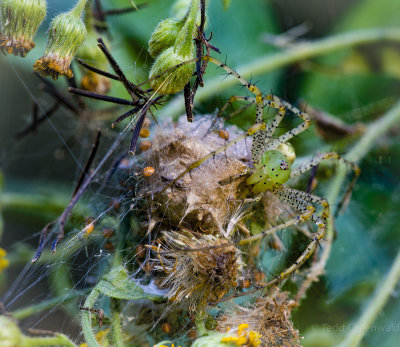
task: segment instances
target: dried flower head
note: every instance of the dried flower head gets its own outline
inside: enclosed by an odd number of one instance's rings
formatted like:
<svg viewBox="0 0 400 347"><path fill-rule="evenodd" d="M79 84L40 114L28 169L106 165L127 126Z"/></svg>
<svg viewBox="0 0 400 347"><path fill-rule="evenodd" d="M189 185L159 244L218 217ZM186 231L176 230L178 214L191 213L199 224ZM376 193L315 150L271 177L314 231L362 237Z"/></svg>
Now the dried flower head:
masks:
<svg viewBox="0 0 400 347"><path fill-rule="evenodd" d="M288 300L288 296L286 292L277 292L274 298L260 297L257 302L246 307L237 305L228 312L225 316L221 317L218 323L218 330L225 331L233 326L239 326L245 321L250 331L257 331L260 335L260 339L263 346L300 346L300 338L298 330L294 329L292 321L290 319L291 311L294 306L294 301Z"/></svg>
<svg viewBox="0 0 400 347"><path fill-rule="evenodd" d="M171 125L161 126L155 135L152 148L145 153L149 158L149 166L155 167L155 172L146 188L151 196L155 195L160 207L152 213L155 219L167 219L168 225L175 227L186 227L194 231L212 234L225 234L226 227L233 215L237 214L237 208L230 200L239 198L240 193L238 188L241 181L237 180L230 185L219 185L219 181L229 176L236 174L245 168L249 152L245 142L241 142L236 146L230 148L223 154L216 156L211 160L205 162L188 175L184 176L177 184L160 194L159 190L163 188L166 180L174 178L189 166L190 164L208 154L225 143L223 139L213 132L209 132L212 122L210 118L204 117L192 123L188 123L185 117L181 118L176 128ZM232 139L236 137L239 132L233 126L230 130Z"/></svg>
<svg viewBox="0 0 400 347"><path fill-rule="evenodd" d="M9 54L19 55L23 58L34 46L33 38L46 15L46 11L47 5L45 0L2 0L0 3L1 18L0 39L0 50Z"/></svg>
<svg viewBox="0 0 400 347"><path fill-rule="evenodd" d="M81 19L82 12L86 4L87 0L80 0L77 4L71 11L58 15L51 23L48 33L48 39L46 51L44 56L36 61L34 65L34 70L45 76L50 76L54 79L57 79L62 74L72 79L73 75L70 65L79 48L81 47L86 37L86 29L85 25Z"/></svg>
<svg viewBox="0 0 400 347"><path fill-rule="evenodd" d="M210 235L198 235L185 230L178 232L164 232L161 243L152 247L154 254L155 269L160 271L165 274L161 285L170 289L168 296L169 300L180 302L183 300L188 300L189 310L194 311L205 307L207 303L219 300L231 289L237 286L237 282L238 274L242 267L242 263L239 250L234 246L229 246L210 249L210 247L222 245L228 243L228 240ZM198 249L197 251L183 252L176 252L186 248ZM164 251L171 252L167 254L159 253Z"/></svg>
<svg viewBox="0 0 400 347"><path fill-rule="evenodd" d="M210 131L213 119L204 115L192 123L188 123L185 116L180 119L175 127L171 124L163 124L155 133L151 149L147 150L144 154L148 159L145 164L154 168L155 172L144 188L149 196L158 203L158 208L154 208L152 212L152 218L164 222L170 227L177 228L182 227L209 234L228 236L243 219L247 212L242 205L231 200L243 198L245 193L241 184L242 179L234 180L230 185L220 185L219 181L239 173L250 163L250 151L251 139L239 142L222 153L203 163L189 174L186 175L173 186L160 193L168 181L176 177L195 161L207 155L214 150L225 144L225 140L216 133ZM252 215L252 225L257 224L260 231L275 224L277 219L285 210L279 200L271 194L265 194L261 204L257 204L254 208L258 209L258 213ZM228 127L231 139L235 139L240 133L236 127Z"/></svg>

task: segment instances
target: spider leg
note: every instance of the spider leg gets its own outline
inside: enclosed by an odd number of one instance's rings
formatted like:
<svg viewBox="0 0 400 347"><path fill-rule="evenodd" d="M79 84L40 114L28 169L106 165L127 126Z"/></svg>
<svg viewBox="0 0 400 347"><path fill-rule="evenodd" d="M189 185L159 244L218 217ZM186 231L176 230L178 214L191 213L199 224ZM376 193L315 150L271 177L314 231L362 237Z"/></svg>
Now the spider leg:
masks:
<svg viewBox="0 0 400 347"><path fill-rule="evenodd" d="M266 95L265 100L265 104L279 110L284 109L289 110L303 120L301 124L275 139L268 141L266 145L264 150L273 150L277 148L281 144L286 142L304 131L309 127L311 123L311 119L309 115L295 107L289 103L285 101L274 95ZM282 114L283 110L277 114L276 118L280 113ZM275 127L276 127L279 123Z"/></svg>
<svg viewBox="0 0 400 347"><path fill-rule="evenodd" d="M252 98L240 96L231 96L216 115L212 123L208 132L208 133L212 131L217 128L218 129L220 128L219 123L217 127L217 124L219 121L223 116L223 114L232 103L239 100L251 100L251 102L239 108L228 115L228 116L224 117L224 120L227 121L231 119L242 112L243 111L248 108L253 104L255 103L255 98Z"/></svg>
<svg viewBox="0 0 400 347"><path fill-rule="evenodd" d="M259 194L253 198L237 199L233 199L229 201L234 202L251 203L260 201L262 197L264 194L264 192Z"/></svg>
<svg viewBox="0 0 400 347"><path fill-rule="evenodd" d="M326 220L330 215L328 202L324 199L315 195L306 193L295 189L287 188L281 185L276 185L272 191L272 193L278 197L282 201L295 209L301 213L299 220L302 221L309 219L311 219L318 227L311 242L309 244L306 249L293 264L274 279L264 285L266 287L284 279L289 276L305 263L307 259L311 256L319 243L325 235L327 227L327 223ZM310 203L314 203L322 206L323 208L321 215L315 212L315 207Z"/></svg>
<svg viewBox="0 0 400 347"><path fill-rule="evenodd" d="M234 112L234 113L238 113L242 111L244 109L250 106L251 104L256 103L255 98L250 98L246 96L231 96L226 102L217 114L217 117L222 117L223 113L227 110L227 108L235 102L238 101L250 101L250 104L247 105ZM231 119L231 114L230 117Z"/></svg>
<svg viewBox="0 0 400 347"><path fill-rule="evenodd" d="M230 184L237 179L246 175L252 171L248 168L246 168L239 173L235 175L230 176L224 179L219 181L218 183L221 185L225 185Z"/></svg>
<svg viewBox="0 0 400 347"><path fill-rule="evenodd" d="M318 165L322 162L326 160L332 159L345 164L351 168L353 172L353 177L348 186L343 197L338 204L337 209L335 214L336 216L341 209L346 207L350 199L352 191L359 176L361 171L358 165L341 157L338 153L334 152L328 152L326 153L320 153L315 156L310 160L304 163L299 167L291 172L291 178L298 176Z"/></svg>
<svg viewBox="0 0 400 347"><path fill-rule="evenodd" d="M263 114L264 102L262 94L259 88L254 84L250 83L234 70L229 67L225 64L212 57L208 56L205 56L201 59L211 62L225 70L228 74L232 76L237 78L241 84L247 88L251 93L255 95L256 107L256 124L264 124L263 119ZM259 162L259 158L261 158L263 151L263 146L261 145L265 140L266 133L265 129L258 129L254 135L254 139L252 145L252 159L255 164Z"/></svg>

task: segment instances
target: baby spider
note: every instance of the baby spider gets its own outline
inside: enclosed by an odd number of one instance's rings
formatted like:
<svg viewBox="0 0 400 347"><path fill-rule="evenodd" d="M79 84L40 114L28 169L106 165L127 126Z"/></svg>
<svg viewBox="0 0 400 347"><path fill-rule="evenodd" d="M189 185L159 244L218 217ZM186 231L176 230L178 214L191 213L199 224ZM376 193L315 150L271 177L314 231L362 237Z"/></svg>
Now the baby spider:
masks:
<svg viewBox="0 0 400 347"><path fill-rule="evenodd" d="M245 182L249 197L238 201L247 203L259 201L266 192L270 192L286 205L298 212L297 216L282 224L278 225L259 234L241 240L233 243L242 245L256 240L280 230L310 219L317 227L310 243L294 263L262 287L270 285L286 278L304 264L314 251L319 241L323 239L327 228L327 220L330 216L329 203L319 196L288 187L284 185L290 178L296 177L308 171L323 161L331 159L343 162L352 168L355 175L344 195L348 199L360 171L357 165L346 160L335 152L321 153L292 170L293 156L285 154L283 150L290 139L306 130L311 125L311 120L308 115L275 95L263 95L257 86L248 82L235 71L212 57L206 56L204 59L221 67L229 74L237 78L255 97L233 96L222 109L223 112L232 101L243 100L256 104L256 117L255 124L246 133L225 145L215 150L199 160L194 162L166 186L163 191L173 186L177 181L209 159L224 151L229 147L248 136L252 136L253 140L251 148L252 165L235 175L219 181L221 185L229 184L234 180L246 176ZM273 137L276 130L288 110L302 120L301 124L277 137ZM263 111L265 106L277 109L277 113L272 121L265 125L263 119ZM317 211L317 206L322 207L322 211ZM188 248L181 251L190 251Z"/></svg>

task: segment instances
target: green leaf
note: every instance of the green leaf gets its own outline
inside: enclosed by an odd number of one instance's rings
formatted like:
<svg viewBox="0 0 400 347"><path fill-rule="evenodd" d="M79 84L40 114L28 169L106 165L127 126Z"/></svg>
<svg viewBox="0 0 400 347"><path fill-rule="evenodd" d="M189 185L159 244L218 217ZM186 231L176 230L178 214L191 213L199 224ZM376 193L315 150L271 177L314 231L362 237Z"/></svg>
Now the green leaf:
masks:
<svg viewBox="0 0 400 347"><path fill-rule="evenodd" d="M128 277L127 272L121 265L117 267L112 269L98 284L95 289L101 293L107 296L112 298L129 300L148 299L154 301L163 301L165 297L145 293L143 289L139 286L131 279Z"/></svg>

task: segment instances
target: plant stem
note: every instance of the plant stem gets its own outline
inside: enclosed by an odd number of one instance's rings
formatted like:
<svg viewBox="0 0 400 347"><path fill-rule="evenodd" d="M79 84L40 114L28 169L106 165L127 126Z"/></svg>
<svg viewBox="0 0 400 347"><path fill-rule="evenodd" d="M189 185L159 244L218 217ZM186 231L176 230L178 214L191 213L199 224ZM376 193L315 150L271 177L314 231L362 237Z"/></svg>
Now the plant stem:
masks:
<svg viewBox="0 0 400 347"><path fill-rule="evenodd" d="M23 340L23 346L28 347L32 347L39 346L37 347L48 346L60 346L73 347L77 347L77 345L70 340L66 335L62 334L55 334L54 336L48 337L24 337Z"/></svg>
<svg viewBox="0 0 400 347"><path fill-rule="evenodd" d="M81 317L81 324L86 343L91 347L100 347L100 346L96 339L92 329L91 322L91 312L88 310L82 310ZM95 289L93 289L86 299L84 306L87 308L93 308L94 304L96 301L99 295L99 291Z"/></svg>
<svg viewBox="0 0 400 347"><path fill-rule="evenodd" d="M79 0L76 4L75 6L71 11L75 16L80 17L81 17L82 13L86 6L87 2L87 0Z"/></svg>
<svg viewBox="0 0 400 347"><path fill-rule="evenodd" d="M0 193L0 205L3 210L8 210L32 214L33 213L41 215L47 218L50 217L55 218L62 212L69 200L64 194L51 194L47 195L41 194L36 194L8 192ZM77 215L86 216L89 210L81 207L74 211Z"/></svg>
<svg viewBox="0 0 400 347"><path fill-rule="evenodd" d="M371 149L375 145L376 141L380 139L393 125L400 122L400 102L399 102L383 116L368 126L367 130L358 143L347 153L346 158L347 159L354 162L359 162Z"/></svg>
<svg viewBox="0 0 400 347"><path fill-rule="evenodd" d="M366 131L360 139L344 157L348 160L356 163L360 162L375 145L377 140L378 140L394 125L400 122L400 101L396 105L385 114L377 120L369 125L368 126ZM332 204L336 201L342 187L346 174L346 167L344 164L340 164L337 171L335 178L330 187L328 194L328 201Z"/></svg>
<svg viewBox="0 0 400 347"><path fill-rule="evenodd" d="M381 311L400 279L400 250L395 259L389 272L381 285L376 289L375 294L370 303L344 340L339 346L342 347L347 347L358 346L370 326Z"/></svg>
<svg viewBox="0 0 400 347"><path fill-rule="evenodd" d="M266 55L248 64L238 67L237 72L244 78L255 77L300 61L319 56L328 54L343 49L365 44L376 42L389 41L400 42L400 29L394 28L378 28L355 31L349 33L339 34L326 38L304 43L300 43L283 51L273 54ZM219 76L206 82L205 88L200 89L196 95L196 101L199 102L218 94L222 91L238 83L236 78L230 77L222 80ZM179 116L184 110L184 100L181 94L170 101L167 106L161 110L161 114L171 117Z"/></svg>
<svg viewBox="0 0 400 347"><path fill-rule="evenodd" d="M357 324L349 333L341 346L357 346L366 332L368 328L375 319L389 297L400 277L400 252L399 252L386 279L376 292L375 296L360 318ZM360 162L368 153L382 136L394 125L400 122L400 101L395 106L380 118L369 125L366 132L360 139L344 157L349 161ZM336 202L343 184L346 174L346 165L340 164L335 178L330 187L328 194L328 200L332 205ZM324 263L324 268L329 256L330 246L323 255ZM332 235L328 232L328 241L331 241Z"/></svg>
<svg viewBox="0 0 400 347"><path fill-rule="evenodd" d="M111 298L113 314L112 312L112 329L113 341L113 345L117 347L122 347L124 346L122 336L121 325L120 308L120 304L119 300L112 298L112 300Z"/></svg>
<svg viewBox="0 0 400 347"><path fill-rule="evenodd" d="M90 290L85 290L83 291L70 291L69 293L43 302L19 309L11 313L12 316L17 319L23 319L38 313L45 310L52 308L60 304L86 294Z"/></svg>

